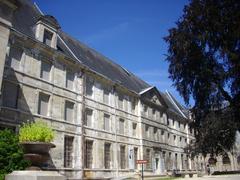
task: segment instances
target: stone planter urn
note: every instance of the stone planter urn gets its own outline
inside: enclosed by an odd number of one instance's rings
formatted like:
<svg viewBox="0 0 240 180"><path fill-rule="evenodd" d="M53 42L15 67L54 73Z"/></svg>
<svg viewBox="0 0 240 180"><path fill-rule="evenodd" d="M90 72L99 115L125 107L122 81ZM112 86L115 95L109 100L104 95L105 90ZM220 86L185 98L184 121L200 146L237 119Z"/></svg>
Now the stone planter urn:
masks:
<svg viewBox="0 0 240 180"><path fill-rule="evenodd" d="M31 162L31 166L26 169L29 170L41 170L44 165L47 164L47 163L50 158L49 152L51 148L55 148L56 147L55 145L51 143L41 142L22 142L21 145L23 147L24 155L24 159L25 159Z"/></svg>

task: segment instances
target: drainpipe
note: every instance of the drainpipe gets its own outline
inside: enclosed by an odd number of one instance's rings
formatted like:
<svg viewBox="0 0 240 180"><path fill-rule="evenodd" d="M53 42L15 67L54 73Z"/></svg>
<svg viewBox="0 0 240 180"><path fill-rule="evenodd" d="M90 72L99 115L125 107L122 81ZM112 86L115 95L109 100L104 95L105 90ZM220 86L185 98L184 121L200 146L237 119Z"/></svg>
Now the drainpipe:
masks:
<svg viewBox="0 0 240 180"><path fill-rule="evenodd" d="M81 136L82 134L81 139L82 137L81 141L81 145L82 151L81 155L82 165L81 170L82 168L82 175L81 179L84 179L84 171L85 157L84 159L85 151L84 153L85 149L84 147L85 143L85 138L84 129L85 113L85 102L86 86L86 76L83 70L81 75L82 79L82 110L81 127Z"/></svg>

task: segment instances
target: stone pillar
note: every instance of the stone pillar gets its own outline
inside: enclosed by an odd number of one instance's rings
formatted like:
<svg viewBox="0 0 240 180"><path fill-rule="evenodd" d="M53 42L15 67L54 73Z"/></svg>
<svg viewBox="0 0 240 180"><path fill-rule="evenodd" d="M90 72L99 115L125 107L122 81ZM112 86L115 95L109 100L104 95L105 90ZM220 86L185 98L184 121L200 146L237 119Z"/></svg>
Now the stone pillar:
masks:
<svg viewBox="0 0 240 180"><path fill-rule="evenodd" d="M18 5L17 0L0 0L0 100L1 98L1 92L3 75L5 62L7 51L7 47L10 33L10 29L12 26L12 22L11 24L13 14L14 12L17 8L19 4Z"/></svg>

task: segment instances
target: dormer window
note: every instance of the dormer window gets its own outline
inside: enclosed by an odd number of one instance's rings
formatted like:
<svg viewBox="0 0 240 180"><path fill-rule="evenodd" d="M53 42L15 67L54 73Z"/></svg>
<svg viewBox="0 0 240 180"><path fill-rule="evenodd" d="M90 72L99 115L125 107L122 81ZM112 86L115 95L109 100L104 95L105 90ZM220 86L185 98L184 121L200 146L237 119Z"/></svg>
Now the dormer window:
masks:
<svg viewBox="0 0 240 180"><path fill-rule="evenodd" d="M40 16L38 20L34 29L35 29L35 38L41 42L55 49L57 49L57 33L60 28L60 27L57 21L53 16L47 15L42 15L44 16Z"/></svg>
<svg viewBox="0 0 240 180"><path fill-rule="evenodd" d="M51 46L52 43L53 33L45 29L44 31L43 42L45 44L49 46Z"/></svg>

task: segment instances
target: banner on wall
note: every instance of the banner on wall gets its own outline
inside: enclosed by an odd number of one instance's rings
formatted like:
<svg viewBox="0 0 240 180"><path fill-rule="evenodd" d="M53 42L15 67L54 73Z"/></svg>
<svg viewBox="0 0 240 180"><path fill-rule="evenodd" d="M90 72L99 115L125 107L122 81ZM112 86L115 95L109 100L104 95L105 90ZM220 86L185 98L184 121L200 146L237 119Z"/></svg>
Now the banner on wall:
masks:
<svg viewBox="0 0 240 180"><path fill-rule="evenodd" d="M129 166L129 169L132 170L134 169L134 163L135 165L134 160L135 162L134 157L134 148L131 146L129 146L128 149L128 160L129 164L128 162Z"/></svg>

